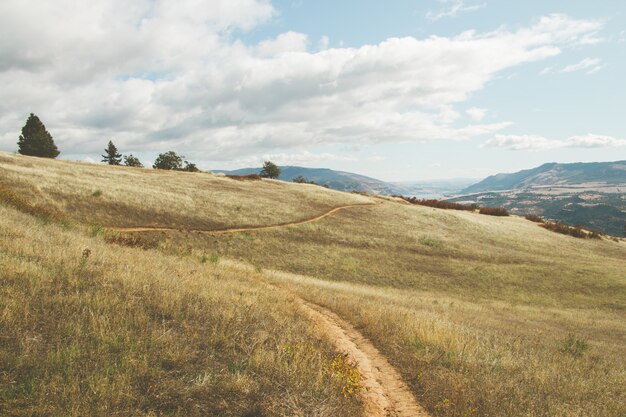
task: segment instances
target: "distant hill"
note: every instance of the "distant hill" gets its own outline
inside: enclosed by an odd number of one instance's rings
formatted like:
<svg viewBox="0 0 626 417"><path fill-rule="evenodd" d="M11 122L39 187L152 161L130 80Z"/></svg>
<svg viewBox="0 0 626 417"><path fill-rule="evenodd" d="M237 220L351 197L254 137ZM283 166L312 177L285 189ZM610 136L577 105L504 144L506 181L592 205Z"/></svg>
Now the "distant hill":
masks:
<svg viewBox="0 0 626 417"><path fill-rule="evenodd" d="M572 163L568 164L548 163L532 169L524 170L514 173L503 173L491 176L461 191L464 194L492 191L519 189L541 186L570 186L591 183L601 183L605 185L626 184L626 161L617 161L615 162L585 163Z"/></svg>
<svg viewBox="0 0 626 417"><path fill-rule="evenodd" d="M459 178L455 178L451 179L431 180L422 181L400 182L392 183L406 191L402 194L404 195L425 199L439 199L457 194L463 189L471 185L476 183L479 179Z"/></svg>
<svg viewBox="0 0 626 417"><path fill-rule="evenodd" d="M560 164L554 163L545 164L535 168L510 174L497 174L462 190L460 195L448 200L453 202L476 203L483 206L504 207L518 215L533 214L572 225L578 224L616 236L623 236L626 224L626 160L617 162Z"/></svg>
<svg viewBox="0 0 626 417"><path fill-rule="evenodd" d="M354 191L388 195L395 194L404 194L405 190L400 186L358 174L333 170L325 168L309 168L294 166L280 166L281 172L280 180L290 181L299 176L304 177L320 185L324 185L336 190L349 192ZM247 168L229 171L223 170L213 170L212 172L223 173L233 175L246 175L260 172L261 168Z"/></svg>

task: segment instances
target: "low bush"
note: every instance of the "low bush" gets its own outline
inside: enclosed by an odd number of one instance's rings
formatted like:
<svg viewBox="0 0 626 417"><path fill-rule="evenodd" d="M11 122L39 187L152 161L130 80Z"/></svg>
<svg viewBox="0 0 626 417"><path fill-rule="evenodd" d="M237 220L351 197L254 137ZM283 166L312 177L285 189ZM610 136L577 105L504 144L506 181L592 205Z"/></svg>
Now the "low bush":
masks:
<svg viewBox="0 0 626 417"><path fill-rule="evenodd" d="M478 205L474 204L466 205L457 203L434 199L419 199L415 197L409 197L398 195L394 195L393 197L400 198L412 204L420 205L425 206L436 208L469 211L473 211L477 209Z"/></svg>
<svg viewBox="0 0 626 417"><path fill-rule="evenodd" d="M509 216L509 215L508 211L504 208L500 207L482 207L479 209L479 213L481 214L495 216Z"/></svg>
<svg viewBox="0 0 626 417"><path fill-rule="evenodd" d="M566 339L562 343L561 352L568 354L576 358L582 357L584 353L588 350L589 346L587 341L579 338L572 334L569 334Z"/></svg>
<svg viewBox="0 0 626 417"><path fill-rule="evenodd" d="M545 222L543 218L541 216L535 215L526 215L525 218L530 221L537 223L543 223Z"/></svg>
<svg viewBox="0 0 626 417"><path fill-rule="evenodd" d="M301 176L298 176L294 178L293 177L292 182L296 183L307 184L317 185L318 184L314 181L310 180L305 177Z"/></svg>
<svg viewBox="0 0 626 417"><path fill-rule="evenodd" d="M548 230L558 233L568 235L579 238L589 238L598 239L601 237L601 233L594 230L583 229L583 227L579 225L575 226L569 226L559 222L545 222L539 226L541 226Z"/></svg>
<svg viewBox="0 0 626 417"><path fill-rule="evenodd" d="M240 181L251 181L260 180L262 179L260 175L256 174L250 174L246 175L226 175L226 177L232 179Z"/></svg>
<svg viewBox="0 0 626 417"><path fill-rule="evenodd" d="M115 245L123 246L146 249L154 249L158 247L158 241L152 240L148 240L142 237L137 235L123 234L110 234L105 236L105 241L108 243L117 244Z"/></svg>

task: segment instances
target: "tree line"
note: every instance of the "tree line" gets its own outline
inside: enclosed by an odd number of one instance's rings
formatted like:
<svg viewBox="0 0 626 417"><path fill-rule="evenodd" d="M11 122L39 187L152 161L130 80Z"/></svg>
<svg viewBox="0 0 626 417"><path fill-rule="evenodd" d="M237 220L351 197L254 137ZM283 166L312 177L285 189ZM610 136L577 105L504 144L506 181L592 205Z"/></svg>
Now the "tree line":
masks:
<svg viewBox="0 0 626 417"><path fill-rule="evenodd" d="M31 113L22 129L18 141L18 152L23 155L51 158L56 158L60 153L51 135L47 130L45 126L35 114ZM188 162L183 155L180 155L173 151L169 151L164 153L159 154L152 166L155 169L184 171L191 172L200 172L195 163ZM112 141L109 141L101 161L110 165L137 167L144 167L139 159L132 154L126 155L122 155ZM272 162L266 161L259 175L262 177L275 179L280 176L280 169Z"/></svg>

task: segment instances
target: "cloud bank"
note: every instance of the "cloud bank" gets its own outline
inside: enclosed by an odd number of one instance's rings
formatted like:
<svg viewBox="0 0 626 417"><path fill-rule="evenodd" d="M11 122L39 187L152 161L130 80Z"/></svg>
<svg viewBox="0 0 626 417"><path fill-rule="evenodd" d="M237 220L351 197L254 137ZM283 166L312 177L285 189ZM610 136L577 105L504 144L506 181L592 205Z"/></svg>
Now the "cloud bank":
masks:
<svg viewBox="0 0 626 417"><path fill-rule="evenodd" d="M99 152L111 137L124 152L158 152L173 149L196 161L229 161L266 154L300 154L311 147L332 144L361 144L448 139L458 140L493 133L511 124L506 121L483 123L484 109L469 110L472 120L468 125L454 108L507 69L558 55L563 49L585 43L603 28L600 22L553 15L540 18L528 26L512 31L503 27L488 33L465 32L453 37L393 38L356 48L327 48L328 40L311 42L305 33L287 32L253 45L242 42L237 34L267 22L277 14L269 1L258 0L141 0L130 3L118 0L69 1L4 0L0 5L0 150L15 150L18 133L30 111L39 114L64 154L85 155Z"/></svg>
<svg viewBox="0 0 626 417"><path fill-rule="evenodd" d="M606 148L626 146L626 140L603 135L587 134L588 135L573 136L563 140L556 140L534 135L498 135L484 143L483 147L502 148L519 151L520 150L529 150L533 151L566 148Z"/></svg>

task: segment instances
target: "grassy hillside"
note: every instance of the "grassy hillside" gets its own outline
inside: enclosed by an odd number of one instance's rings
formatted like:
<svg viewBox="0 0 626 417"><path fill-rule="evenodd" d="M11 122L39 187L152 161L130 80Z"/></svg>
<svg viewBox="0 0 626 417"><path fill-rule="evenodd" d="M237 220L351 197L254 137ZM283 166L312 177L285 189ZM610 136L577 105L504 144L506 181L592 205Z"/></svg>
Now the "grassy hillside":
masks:
<svg viewBox="0 0 626 417"><path fill-rule="evenodd" d="M370 201L362 196L337 192L314 186L306 186L270 180L258 181L238 181L218 175L108 166L26 157L0 152L0 185L18 191L24 198L34 201L75 221L94 225L111 226L164 226L191 229L242 226L259 226L299 220L340 205Z"/></svg>
<svg viewBox="0 0 626 417"><path fill-rule="evenodd" d="M626 243L603 240L583 240L553 233L518 217L501 218L408 205L391 199L376 199L383 204L340 211L317 222L268 230L216 235L179 231L113 235L95 227L82 227L83 222L110 226L175 225L184 229L278 223L319 214L328 208L372 200L311 186L267 181L247 183L204 174L168 173L41 160L0 154L0 185L26 198L33 207L52 207L64 215L62 222L49 224L1 206L0 259L4 271L0 308L1 402L17 416L55 410L76 415L114 410L119 415L138 414L193 415L192 410L219 404L214 415L357 415L360 411L357 400L340 396L341 381L324 371L334 355L326 341L320 339L289 300L295 295L332 310L367 336L398 370L417 398L433 416L622 416L626 414ZM120 247L106 242L133 244L139 239L152 250ZM273 282L285 291L268 288L264 282ZM119 208L109 215L100 205ZM130 190L141 193L142 198L128 197ZM92 251L85 260L82 255L84 247ZM153 209L159 216L143 218Z"/></svg>
<svg viewBox="0 0 626 417"><path fill-rule="evenodd" d="M255 273L210 262L194 256L167 256L160 252L126 248L106 243L100 235L92 236L87 229L47 223L0 205L0 408L1 416L155 416L266 416L287 415L360 416L360 406L356 399L342 396L342 378L328 371L337 356L300 314L287 294L268 288Z"/></svg>

